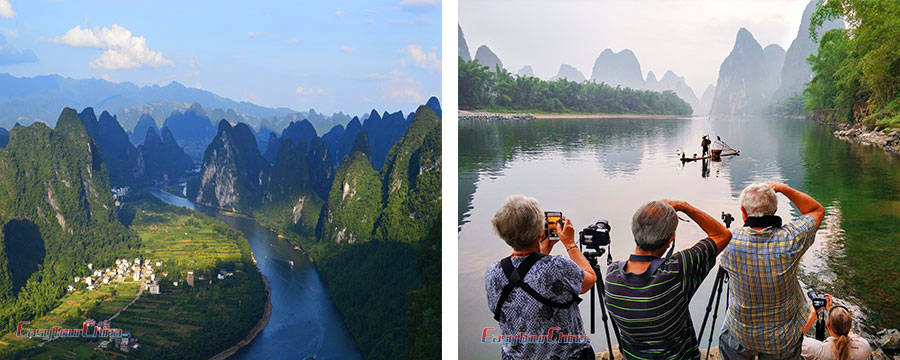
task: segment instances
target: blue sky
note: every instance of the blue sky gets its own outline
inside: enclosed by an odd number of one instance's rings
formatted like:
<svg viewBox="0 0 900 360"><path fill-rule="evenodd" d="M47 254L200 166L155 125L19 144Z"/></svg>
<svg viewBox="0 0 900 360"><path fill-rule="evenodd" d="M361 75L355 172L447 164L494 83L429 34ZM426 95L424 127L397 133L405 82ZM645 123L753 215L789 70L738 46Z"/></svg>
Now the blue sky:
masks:
<svg viewBox="0 0 900 360"><path fill-rule="evenodd" d="M271 107L282 106L298 110L315 109L329 114L338 111L359 115L371 109L410 111L433 95L440 96L441 20L440 0L339 1L181 1L125 2L58 0L0 0L0 71L17 76L29 76L52 73L74 78L104 78L115 82L128 81L141 85L157 84L164 85L174 81L211 91L225 97Z"/></svg>

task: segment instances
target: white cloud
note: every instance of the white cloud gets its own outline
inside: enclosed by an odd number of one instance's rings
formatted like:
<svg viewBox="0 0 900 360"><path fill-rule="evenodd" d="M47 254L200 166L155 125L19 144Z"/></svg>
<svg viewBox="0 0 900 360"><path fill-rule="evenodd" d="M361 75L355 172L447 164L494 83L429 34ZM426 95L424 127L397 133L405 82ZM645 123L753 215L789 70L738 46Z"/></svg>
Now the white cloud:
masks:
<svg viewBox="0 0 900 360"><path fill-rule="evenodd" d="M369 74L365 74L361 76L361 78L366 79L381 79L385 78L385 75L378 73L371 73Z"/></svg>
<svg viewBox="0 0 900 360"><path fill-rule="evenodd" d="M173 62L163 56L161 52L150 50L147 46L145 38L140 36L133 36L130 30L113 23L112 27L105 27L83 28L79 25L71 29L63 35L54 39L54 43L75 47L96 48L105 50L99 57L90 63L91 68L116 69L123 69L136 68L144 66L154 67L167 66L174 66Z"/></svg>
<svg viewBox="0 0 900 360"><path fill-rule="evenodd" d="M100 78L106 81L112 82L112 79L110 75L108 74L103 74Z"/></svg>
<svg viewBox="0 0 900 360"><path fill-rule="evenodd" d="M339 50L345 53L351 53L355 51L357 49L348 46L346 45L342 45Z"/></svg>
<svg viewBox="0 0 900 360"><path fill-rule="evenodd" d="M402 0L400 3L401 8L408 11L412 11L419 12L426 11L437 8L440 8L441 4L441 0Z"/></svg>
<svg viewBox="0 0 900 360"><path fill-rule="evenodd" d="M414 103L421 102L423 98L419 89L419 84L411 77L401 72L395 70L391 72L392 77L383 83L382 90L382 98L385 98L397 101L402 101Z"/></svg>
<svg viewBox="0 0 900 360"><path fill-rule="evenodd" d="M296 37L292 37L284 41L284 43L289 44L295 44L299 43L299 41Z"/></svg>
<svg viewBox="0 0 900 360"><path fill-rule="evenodd" d="M309 88L297 87L295 91L296 94L301 95L321 95L325 94L325 90L322 88L315 89Z"/></svg>
<svg viewBox="0 0 900 360"><path fill-rule="evenodd" d="M17 30L8 28L0 28L0 32L1 31L8 36L12 38L17 38L19 34L19 33Z"/></svg>
<svg viewBox="0 0 900 360"><path fill-rule="evenodd" d="M337 10L334 12L334 16L340 18L342 18L344 14L341 10Z"/></svg>
<svg viewBox="0 0 900 360"><path fill-rule="evenodd" d="M16 13L13 11L9 0L0 0L0 17L7 19L10 19L16 16Z"/></svg>
<svg viewBox="0 0 900 360"><path fill-rule="evenodd" d="M248 36L251 38L256 38L266 36L269 34L266 32L262 32L262 31L260 32L248 32Z"/></svg>
<svg viewBox="0 0 900 360"><path fill-rule="evenodd" d="M400 50L400 52L406 55L409 62L420 68L431 70L441 71L441 61L440 57L437 53L437 47L432 47L429 51L425 51L420 45L414 44L410 44L405 48Z"/></svg>

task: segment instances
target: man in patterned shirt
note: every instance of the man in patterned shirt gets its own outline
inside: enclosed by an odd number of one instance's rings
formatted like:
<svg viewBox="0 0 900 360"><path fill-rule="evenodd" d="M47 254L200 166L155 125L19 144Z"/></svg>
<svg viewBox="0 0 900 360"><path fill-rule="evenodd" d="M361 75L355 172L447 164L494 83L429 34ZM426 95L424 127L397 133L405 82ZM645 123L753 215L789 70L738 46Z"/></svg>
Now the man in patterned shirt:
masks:
<svg viewBox="0 0 900 360"><path fill-rule="evenodd" d="M730 275L729 288L728 311L722 333L719 338L720 350L725 359L761 359L800 359L803 338L802 331L808 307L797 278L797 269L801 257L814 241L815 234L824 216L825 208L810 196L783 184L769 182L751 184L742 191L740 198L744 227L734 231L731 243L725 250L721 265ZM780 218L774 215L777 209L776 193L783 193L803 215L792 222L782 225Z"/></svg>
<svg viewBox="0 0 900 360"><path fill-rule="evenodd" d="M664 200L647 203L636 211L632 220L632 230L636 244L635 253L626 261L615 262L608 268L606 278L606 294L607 306L616 326L620 329L621 350L625 359L700 359L698 343L688 308L691 299L706 276L715 264L717 254L728 244L731 237L730 231L714 218L685 202ZM687 249L678 252L669 257L662 257L675 239L675 231L678 225L677 211L685 213L706 233L706 237Z"/></svg>

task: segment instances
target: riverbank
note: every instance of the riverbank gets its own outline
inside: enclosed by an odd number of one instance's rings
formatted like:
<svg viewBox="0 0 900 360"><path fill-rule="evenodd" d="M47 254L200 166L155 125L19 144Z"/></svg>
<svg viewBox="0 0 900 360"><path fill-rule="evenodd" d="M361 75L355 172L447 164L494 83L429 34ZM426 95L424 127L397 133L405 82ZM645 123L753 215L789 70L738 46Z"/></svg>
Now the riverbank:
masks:
<svg viewBox="0 0 900 360"><path fill-rule="evenodd" d="M251 330L246 337L231 347L210 358L210 360L223 360L232 356L245 346L249 345L268 324L271 316L271 311L272 307L271 302L271 295L268 280L264 275L260 274L264 282L267 299L263 315L257 324Z"/></svg>
<svg viewBox="0 0 900 360"><path fill-rule="evenodd" d="M837 137L844 140L870 145L878 146L888 152L900 154L900 131L896 130L878 129L868 128L860 124L848 124L843 123L834 125L838 128L832 133Z"/></svg>
<svg viewBox="0 0 900 360"><path fill-rule="evenodd" d="M466 111L468 110L460 110L458 116L461 120L479 121L488 120L522 120L545 119L646 119L664 119L685 118L691 116L679 115L639 114L590 113L542 113L496 112L480 110Z"/></svg>

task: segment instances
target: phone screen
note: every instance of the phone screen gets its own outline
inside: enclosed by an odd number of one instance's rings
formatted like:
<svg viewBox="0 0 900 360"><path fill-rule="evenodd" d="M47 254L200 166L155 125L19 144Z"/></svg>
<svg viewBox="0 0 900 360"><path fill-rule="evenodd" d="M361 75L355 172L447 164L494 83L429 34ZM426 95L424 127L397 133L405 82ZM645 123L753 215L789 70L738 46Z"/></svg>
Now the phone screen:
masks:
<svg viewBox="0 0 900 360"><path fill-rule="evenodd" d="M562 212L549 211L545 213L545 231L548 237L552 239L558 239L558 224L562 218Z"/></svg>

